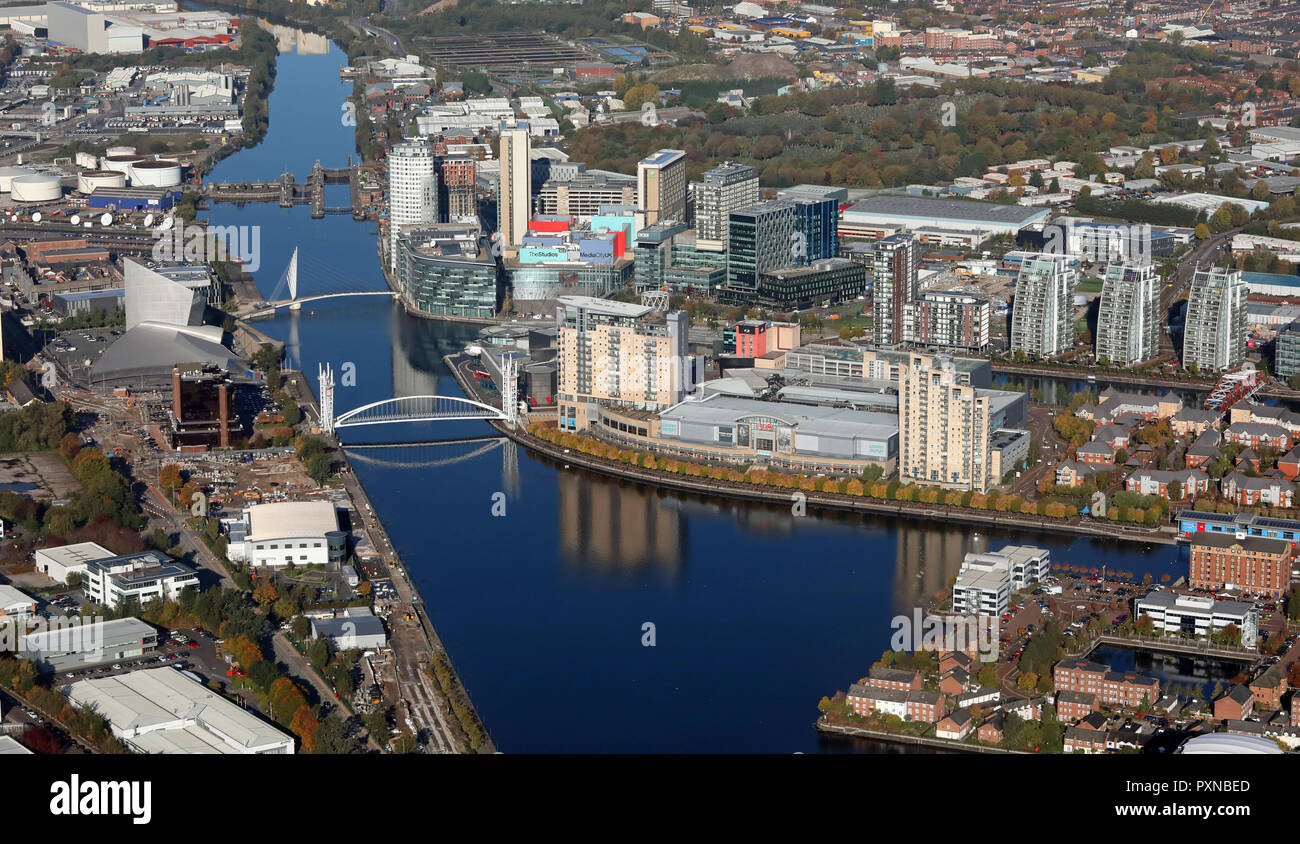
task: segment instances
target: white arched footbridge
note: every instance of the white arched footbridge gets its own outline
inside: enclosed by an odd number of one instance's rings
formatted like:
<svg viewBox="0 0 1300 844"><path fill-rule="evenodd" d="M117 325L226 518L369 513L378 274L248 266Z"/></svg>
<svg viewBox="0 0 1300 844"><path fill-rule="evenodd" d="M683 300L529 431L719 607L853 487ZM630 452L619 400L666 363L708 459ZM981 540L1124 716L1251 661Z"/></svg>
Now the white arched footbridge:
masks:
<svg viewBox="0 0 1300 844"><path fill-rule="evenodd" d="M334 434L339 428L381 424L437 421L502 420L513 428L520 418L519 402L505 397L517 395L518 367L516 360L506 359L501 392L504 407L500 408L475 400L457 396L427 395L396 397L372 402L337 415L334 411L334 380L332 368L327 364L321 366L318 374L321 426L325 433Z"/></svg>

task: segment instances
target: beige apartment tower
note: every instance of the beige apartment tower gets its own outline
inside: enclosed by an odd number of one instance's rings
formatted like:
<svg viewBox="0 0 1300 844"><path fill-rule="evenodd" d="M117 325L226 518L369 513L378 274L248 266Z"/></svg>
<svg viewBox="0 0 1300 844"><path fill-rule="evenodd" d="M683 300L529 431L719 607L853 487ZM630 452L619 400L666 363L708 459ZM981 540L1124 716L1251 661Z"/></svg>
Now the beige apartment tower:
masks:
<svg viewBox="0 0 1300 844"><path fill-rule="evenodd" d="M913 353L899 372L899 471L902 482L941 486L945 488L985 493L990 487L990 398L969 384L969 376L958 371L949 357Z"/></svg>
<svg viewBox="0 0 1300 844"><path fill-rule="evenodd" d="M686 220L686 199L687 191L686 168L686 154L683 150L661 149L639 162L637 174L637 198L639 208L645 212L647 225L652 225L662 220L682 222Z"/></svg>
<svg viewBox="0 0 1300 844"><path fill-rule="evenodd" d="M502 132L500 142L500 177L498 199L498 230L501 244L507 255L514 255L528 230L531 208L531 145L527 129L510 129Z"/></svg>
<svg viewBox="0 0 1300 844"><path fill-rule="evenodd" d="M662 315L650 307L583 296L561 296L557 298L559 427L564 430L583 430L596 420L598 404L654 412L681 402L691 387L691 360L687 348L688 314L682 310Z"/></svg>

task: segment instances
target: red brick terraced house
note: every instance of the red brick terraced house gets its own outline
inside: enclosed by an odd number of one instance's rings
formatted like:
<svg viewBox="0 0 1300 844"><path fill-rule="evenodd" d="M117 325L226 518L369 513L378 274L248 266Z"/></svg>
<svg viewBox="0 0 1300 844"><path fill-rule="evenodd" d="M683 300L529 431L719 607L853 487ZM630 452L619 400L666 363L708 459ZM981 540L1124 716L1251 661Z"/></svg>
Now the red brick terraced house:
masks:
<svg viewBox="0 0 1300 844"><path fill-rule="evenodd" d="M1133 672L1119 672L1110 670L1108 666L1081 659L1061 661L1053 669L1053 683L1056 691L1070 691L1096 695L1098 702L1105 705L1135 707L1144 703L1153 704L1160 699L1160 685L1158 679Z"/></svg>
<svg viewBox="0 0 1300 844"><path fill-rule="evenodd" d="M969 673L978 670L979 666L975 659L959 651L946 651L939 657L938 669L941 674L946 674L954 668L961 668Z"/></svg>
<svg viewBox="0 0 1300 844"><path fill-rule="evenodd" d="M1286 479L1294 481L1300 474L1300 447L1296 447L1291 449L1288 453L1277 460L1277 469Z"/></svg>
<svg viewBox="0 0 1300 844"><path fill-rule="evenodd" d="M1175 471L1144 469L1137 469L1131 473L1125 481L1125 490L1143 495L1155 495L1169 499L1169 486L1176 481L1180 488L1181 495L1180 500L1201 495L1208 492L1210 480L1208 473L1198 469L1190 469Z"/></svg>
<svg viewBox="0 0 1300 844"><path fill-rule="evenodd" d="M1098 441L1093 441L1084 444L1078 448L1076 454L1079 461L1095 466L1101 465L1110 466L1114 465L1116 458L1116 449L1106 443Z"/></svg>
<svg viewBox="0 0 1300 844"><path fill-rule="evenodd" d="M1233 472L1222 479L1220 483L1222 496L1227 500L1243 506L1265 505L1275 507L1293 507L1295 491L1292 483L1283 479L1263 477L1250 477L1238 472Z"/></svg>
<svg viewBox="0 0 1300 844"><path fill-rule="evenodd" d="M1252 423L1278 426L1286 430L1293 438L1300 439L1300 415L1286 408L1259 404L1252 401L1236 404L1229 412L1228 423L1232 425L1239 423Z"/></svg>
<svg viewBox="0 0 1300 844"><path fill-rule="evenodd" d="M908 718L913 721L919 721L927 723L935 723L945 716L946 696L940 693L923 690L915 690L907 693L906 708Z"/></svg>
<svg viewBox="0 0 1300 844"><path fill-rule="evenodd" d="M1063 722L1072 722L1083 718L1094 712L1100 711L1096 694L1063 690L1056 694L1056 718Z"/></svg>
<svg viewBox="0 0 1300 844"><path fill-rule="evenodd" d="M922 686L922 679L919 672L883 667L885 666L873 665L870 670L868 676L861 681L863 684L878 688L901 690L919 690Z"/></svg>
<svg viewBox="0 0 1300 844"><path fill-rule="evenodd" d="M895 715L901 719L907 716L907 691L879 688L857 684L852 684L846 696L846 701L853 712L860 716L867 716L873 713L879 713L883 715Z"/></svg>
<svg viewBox="0 0 1300 844"><path fill-rule="evenodd" d="M969 710L963 708L957 710L941 719L936 725L936 737L955 740L961 740L967 737L971 731L973 724L973 717Z"/></svg>
<svg viewBox="0 0 1300 844"><path fill-rule="evenodd" d="M1287 429L1278 425L1255 423L1233 423L1224 432L1223 439L1225 443L1237 444L1256 449L1268 447L1281 452L1291 445L1291 434Z"/></svg>
<svg viewBox="0 0 1300 844"><path fill-rule="evenodd" d="M1004 737L1005 718L1002 713L995 713L977 729L977 737L980 741L993 744L1000 744Z"/></svg>
<svg viewBox="0 0 1300 844"><path fill-rule="evenodd" d="M1250 690L1247 686L1238 684L1229 689L1225 694L1214 702L1214 717L1216 721L1229 720L1245 720L1253 711L1254 697Z"/></svg>

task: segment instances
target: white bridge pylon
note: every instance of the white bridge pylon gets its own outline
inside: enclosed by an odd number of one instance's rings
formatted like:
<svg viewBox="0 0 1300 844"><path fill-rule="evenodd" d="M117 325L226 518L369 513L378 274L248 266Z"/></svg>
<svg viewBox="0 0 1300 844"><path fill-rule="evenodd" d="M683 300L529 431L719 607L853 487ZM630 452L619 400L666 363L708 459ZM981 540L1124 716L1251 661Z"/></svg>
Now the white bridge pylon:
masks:
<svg viewBox="0 0 1300 844"><path fill-rule="evenodd" d="M397 299L400 293L389 289L377 290L338 290L322 292L299 297L299 248L295 247L287 267L272 291L269 299L253 306L245 317L249 319L273 316L278 309L287 308L292 311L300 311L303 304L337 298L364 296L381 296ZM330 273L327 268L317 266L308 270L309 275L313 278ZM337 273L333 273L337 280L350 284L351 280L343 279ZM281 298L287 293L288 299Z"/></svg>
<svg viewBox="0 0 1300 844"><path fill-rule="evenodd" d="M290 299L294 303L290 306L291 310L301 310L301 303L297 301L298 297L297 291L298 285L298 257L299 249L295 246L287 271L287 279Z"/></svg>

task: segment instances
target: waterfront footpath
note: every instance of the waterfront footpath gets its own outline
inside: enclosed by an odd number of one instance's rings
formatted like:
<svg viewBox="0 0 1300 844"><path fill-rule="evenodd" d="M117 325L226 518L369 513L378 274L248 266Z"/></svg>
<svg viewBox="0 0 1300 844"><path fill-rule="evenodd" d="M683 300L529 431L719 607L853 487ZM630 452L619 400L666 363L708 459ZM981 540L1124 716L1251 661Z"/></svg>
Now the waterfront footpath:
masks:
<svg viewBox="0 0 1300 844"><path fill-rule="evenodd" d="M1019 750L969 742L910 734L835 723L824 715L815 722L815 728L823 734L897 744L928 747L944 752L953 753L974 753L1020 755L1034 755L1028 751Z"/></svg>
<svg viewBox="0 0 1300 844"><path fill-rule="evenodd" d="M343 464L338 475L353 505L352 511L360 522L352 527L367 534L378 556L381 569L387 571L399 600L391 617L390 644L394 657L392 680L396 685L399 725L403 720L417 736L427 730L431 750L443 753L494 753L496 749L427 613L425 604L371 502L342 445L336 442L335 462ZM286 371L285 383L298 403L307 407L314 418L319 418L319 405L307 379L300 372Z"/></svg>
<svg viewBox="0 0 1300 844"><path fill-rule="evenodd" d="M1065 533L1145 544L1177 545L1177 534L1171 527L1150 530L1113 523L1063 519L929 503L879 500L843 493L830 493L813 490L764 487L745 482L723 478L685 476L662 469L631 465L618 460L583 452L542 438L524 428L513 428L500 421L491 421L498 431L534 452L546 455L558 463L576 466L600 474L702 495L835 511L843 511L1014 529ZM482 401L489 400L464 373L459 355L448 355L443 360L465 394Z"/></svg>

